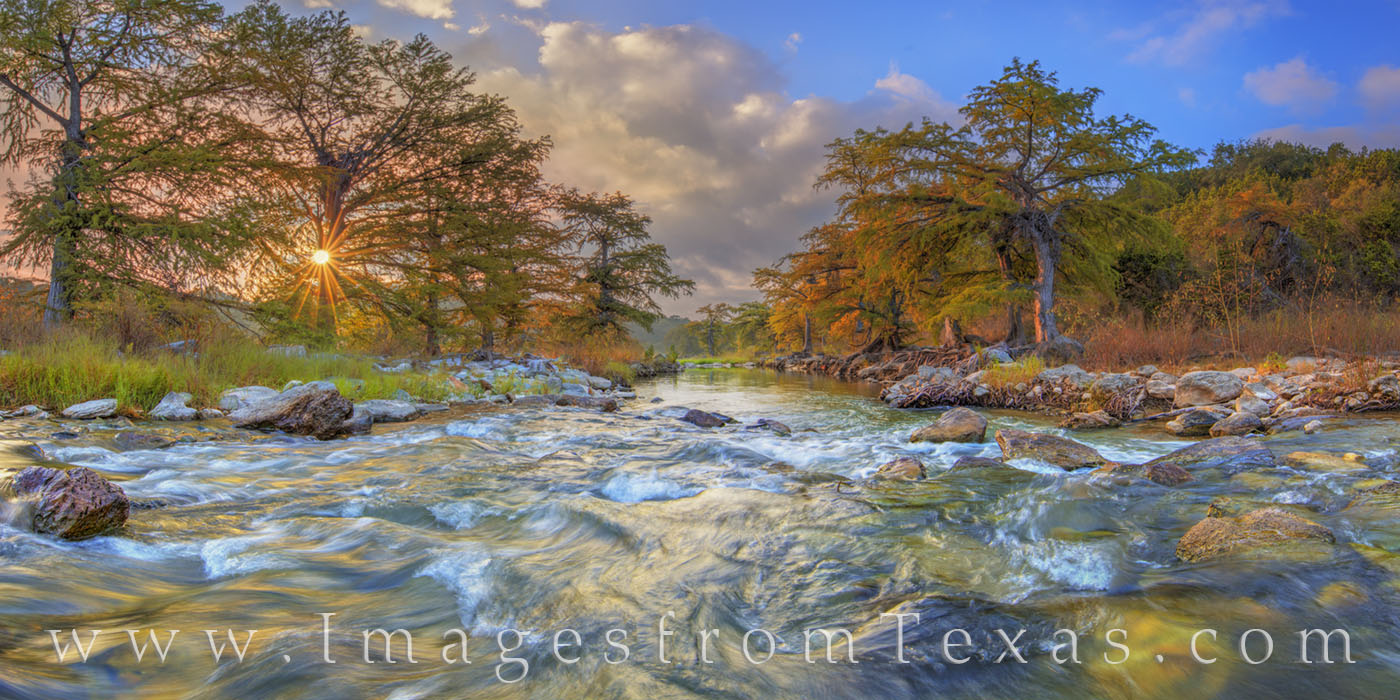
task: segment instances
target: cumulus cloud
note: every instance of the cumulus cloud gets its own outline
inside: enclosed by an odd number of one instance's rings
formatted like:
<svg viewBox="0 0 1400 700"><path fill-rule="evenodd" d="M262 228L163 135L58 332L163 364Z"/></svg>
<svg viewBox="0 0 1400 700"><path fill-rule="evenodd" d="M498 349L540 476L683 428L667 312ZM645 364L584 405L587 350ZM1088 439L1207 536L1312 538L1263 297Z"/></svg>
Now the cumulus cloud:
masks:
<svg viewBox="0 0 1400 700"><path fill-rule="evenodd" d="M797 32L793 32L784 40L784 47L791 52L796 52L803 39L802 35Z"/></svg>
<svg viewBox="0 0 1400 700"><path fill-rule="evenodd" d="M421 18L430 19L450 19L456 14L452 6L452 0L377 0L379 5L387 8L403 10Z"/></svg>
<svg viewBox="0 0 1400 700"><path fill-rule="evenodd" d="M1319 73L1300 56L1268 68L1263 68L1246 74L1243 79L1245 88L1266 104L1277 106L1285 105L1301 110L1316 109L1332 99L1338 91L1338 85Z"/></svg>
<svg viewBox="0 0 1400 700"><path fill-rule="evenodd" d="M548 0L512 0L513 4L523 9L536 9L543 8L546 4Z"/></svg>
<svg viewBox="0 0 1400 700"><path fill-rule="evenodd" d="M475 59L483 88L506 95L530 131L551 135L555 146L546 171L553 180L587 190L627 192L654 221L653 236L669 248L677 271L698 281L697 297L666 305L669 312L689 312L700 303L753 299L750 271L795 249L800 235L830 215L832 194L811 188L823 165L825 144L860 127L899 126L922 117L957 119L956 109L920 80L892 69L863 99L847 102L812 96L787 96L780 71L761 52L727 35L696 26L645 27L612 32L588 24L555 22L537 28L538 53L532 66L501 62L492 68Z"/></svg>
<svg viewBox="0 0 1400 700"><path fill-rule="evenodd" d="M1383 109L1400 107L1400 68L1388 65L1379 65L1368 69L1359 83L1358 88L1368 107L1375 109Z"/></svg>
<svg viewBox="0 0 1400 700"><path fill-rule="evenodd" d="M1136 62L1159 62L1169 65L1182 65L1200 57L1227 33L1252 26L1265 18L1289 14L1290 10L1287 0L1198 0L1194 8L1186 11L1178 11L1131 29L1122 29L1110 34L1110 38L1134 42L1138 45L1128 54L1128 60Z"/></svg>

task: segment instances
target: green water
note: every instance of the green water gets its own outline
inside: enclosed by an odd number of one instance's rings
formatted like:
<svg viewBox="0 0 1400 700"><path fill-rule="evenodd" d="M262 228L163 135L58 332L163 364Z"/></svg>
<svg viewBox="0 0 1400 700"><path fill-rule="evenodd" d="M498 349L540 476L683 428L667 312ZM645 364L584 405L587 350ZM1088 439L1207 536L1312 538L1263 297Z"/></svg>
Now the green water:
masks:
<svg viewBox="0 0 1400 700"><path fill-rule="evenodd" d="M460 697L621 698L1066 697L1392 697L1400 676L1400 562L1400 510L1345 508L1357 483L1387 475L1392 466L1339 475L1274 468L1234 474L1204 469L1182 488L1102 481L1033 464L949 470L959 455L998 456L996 445L908 445L903 438L937 413L888 410L869 387L748 370L696 370L643 385L619 415L578 410L461 412L431 421L376 428L371 436L331 442L257 435L214 424L136 427L186 440L162 450L121 451L113 440L121 426L31 421L0 422L5 469L33 462L16 450L33 441L55 461L92 467L157 508L134 511L125 533L71 544L0 525L0 697L395 698ZM1282 504L1333 529L1340 544L1318 554L1183 564L1172 555L1177 539L1222 495ZM1266 437L1276 455L1300 449L1360 453L1378 465L1394 464L1400 426L1392 415L1349 420L1319 434ZM1139 462L1189 444L1148 426L1075 435L1115 460ZM1344 664L1335 639L1331 665L1299 663L1299 629L1347 629L1354 664ZM880 462L914 453L930 467L927 481L878 483L864 479ZM365 664L362 631L375 628L412 633L416 664L406 663L401 635L387 664L377 637ZM740 419L737 426L705 431L673 419L677 406L715 410ZM1241 659L1238 638L1251 628L1268 632L1275 646L1272 659L1254 666ZM163 663L151 647L137 663L127 629L174 639ZM1051 429L1044 417L995 412L991 428ZM444 633L465 631L470 665L443 661ZM1055 663L1062 628L1078 633L1078 662ZM227 646L226 630L256 631L241 663ZM762 417L792 427L791 437L741 427ZM972 646L941 650L945 633L964 629ZM842 628L827 664L824 637L803 631ZM70 645L74 628L85 645L101 629L84 663ZM70 646L66 664L56 663L51 628ZM997 629L1015 638L1024 665L1004 651ZM1257 661L1264 653L1263 632L1252 632L1248 651ZM205 629L227 648L215 663ZM907 614L905 627L901 652L894 614ZM76 428L78 438L54 439L53 432Z"/></svg>

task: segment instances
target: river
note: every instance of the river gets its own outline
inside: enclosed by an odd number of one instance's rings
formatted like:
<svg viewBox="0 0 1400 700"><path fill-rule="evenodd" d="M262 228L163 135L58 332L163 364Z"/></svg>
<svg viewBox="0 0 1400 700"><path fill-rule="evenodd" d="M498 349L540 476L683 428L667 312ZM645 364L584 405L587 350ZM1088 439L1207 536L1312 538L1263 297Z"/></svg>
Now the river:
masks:
<svg viewBox="0 0 1400 700"><path fill-rule="evenodd" d="M116 426L28 420L0 423L1 468L33 463L20 452L33 441L54 461L94 468L155 508L133 510L125 533L68 543L0 524L0 697L412 698L1279 697L1393 697L1400 680L1400 557L1400 510L1344 510L1357 483L1393 472L1400 426L1394 415L1352 419L1317 435L1291 433L1265 438L1276 455L1300 449L1359 453L1382 468L1339 474L1269 468L1230 475L1207 469L1181 488L1098 480L1033 464L949 470L959 455L999 456L997 444L909 445L906 435L937 413L888 410L869 387L754 370L695 370L638 385L639 396L614 415L575 409L464 411L331 442L248 433L212 423L137 427L185 440L165 449L123 451L113 442ZM1219 495L1286 505L1334 530L1339 544L1320 556L1244 558L1189 565L1174 558L1175 543ZM1116 461L1144 461L1187 444L1150 425L1074 435ZM1342 663L1340 638L1333 639L1330 664L1300 662L1300 629L1346 630L1355 664ZM864 480L884 460L915 453L929 466L930 478L913 483ZM729 414L739 425L707 431L673 419L678 405ZM1046 416L991 412L992 428L1051 429ZM390 664L375 633L366 664L364 629L397 630ZM762 417L791 426L790 437L741 427ZM129 630L140 648L152 632L168 649L163 662L149 645L138 663ZM241 663L228 643L228 629L241 646L253 634ZM48 629L69 649L61 665ZM403 637L412 634L415 663L407 663ZM224 650L217 663L206 630Z"/></svg>

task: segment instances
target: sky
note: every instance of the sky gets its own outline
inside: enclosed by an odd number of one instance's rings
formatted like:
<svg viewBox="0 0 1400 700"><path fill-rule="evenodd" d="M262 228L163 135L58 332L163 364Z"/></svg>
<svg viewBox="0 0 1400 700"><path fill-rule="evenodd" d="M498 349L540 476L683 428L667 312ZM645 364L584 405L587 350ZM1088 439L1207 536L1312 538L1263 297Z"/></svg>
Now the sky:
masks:
<svg viewBox="0 0 1400 700"><path fill-rule="evenodd" d="M343 9L369 40L404 39L423 32L476 72L480 88L506 97L531 135L550 134L555 147L545 173L554 181L592 191L625 191L653 218L652 235L669 248L676 271L697 281L695 296L662 302L666 312L686 314L705 303L755 300L750 272L797 248L799 236L831 215L833 194L811 186L822 166L824 145L859 128L898 127L923 117L953 121L969 89L995 78L1013 57L1038 61L1059 74L1062 87L1102 89L1101 113L1130 113L1159 127L1159 137L1178 145L1207 150L1217 142L1267 136L1325 146L1338 140L1352 147L1400 147L1400 0L1245 0L1026 2L707 0L283 0L292 12Z"/></svg>

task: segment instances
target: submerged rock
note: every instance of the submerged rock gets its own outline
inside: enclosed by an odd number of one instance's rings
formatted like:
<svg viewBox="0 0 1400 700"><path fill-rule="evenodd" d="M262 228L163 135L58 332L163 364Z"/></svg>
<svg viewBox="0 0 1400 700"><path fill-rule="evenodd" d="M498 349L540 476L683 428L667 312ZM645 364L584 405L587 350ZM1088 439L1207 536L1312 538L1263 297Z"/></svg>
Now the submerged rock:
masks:
<svg viewBox="0 0 1400 700"><path fill-rule="evenodd" d="M95 536L124 525L129 514L130 502L122 489L90 469L81 467L66 470L32 466L20 471L11 478L7 488L16 496L29 502L30 527L36 532L54 535L64 539L79 540Z"/></svg>
<svg viewBox="0 0 1400 700"><path fill-rule="evenodd" d="M1296 451L1286 455L1281 459L1281 463L1287 466L1315 471L1322 471L1340 473L1363 471L1371 468L1359 458L1353 459L1348 458L1356 455L1340 456L1317 452Z"/></svg>
<svg viewBox="0 0 1400 700"><path fill-rule="evenodd" d="M1086 467L1095 467L1105 465L1108 461L1094 449L1069 439L1056 436L1010 429L996 431L995 438L1002 450L1004 459L1008 460L1024 458L1037 460L1057 466L1068 471Z"/></svg>
<svg viewBox="0 0 1400 700"><path fill-rule="evenodd" d="M792 431L789 426L781 422L766 418L761 418L751 427L759 429L765 429L770 431L777 435L786 437L790 435Z"/></svg>
<svg viewBox="0 0 1400 700"><path fill-rule="evenodd" d="M957 407L944 412L934 423L915 430L910 436L909 442L984 442L985 432L988 424L986 419L978 413L967 408Z"/></svg>
<svg viewBox="0 0 1400 700"><path fill-rule="evenodd" d="M235 427L266 430L272 429L295 434L308 435L324 440L342 436L355 431L358 425L350 420L354 413L354 407L350 400L341 395L335 387L327 382L312 382L286 391L235 411L229 415Z"/></svg>
<svg viewBox="0 0 1400 700"><path fill-rule="evenodd" d="M148 433L128 431L123 431L115 435L114 442L124 450L140 450L161 449L175 444L175 440L165 436L152 433Z"/></svg>
<svg viewBox="0 0 1400 700"><path fill-rule="evenodd" d="M1096 471L1096 475L1118 476L1123 475L1140 477L1163 486L1174 487L1190 481L1194 478L1188 471L1176 465L1167 463L1151 463L1138 465L1111 463Z"/></svg>
<svg viewBox="0 0 1400 700"><path fill-rule="evenodd" d="M1214 437L1241 435L1263 430L1263 423L1257 414L1247 412L1238 411L1213 424L1209 430L1209 434Z"/></svg>
<svg viewBox="0 0 1400 700"><path fill-rule="evenodd" d="M618 402L613 398L564 393L558 396L555 402L555 406L568 407L575 407L596 409L605 412L616 412L619 407Z"/></svg>
<svg viewBox="0 0 1400 700"><path fill-rule="evenodd" d="M921 461L913 457L906 456L895 459L880 466L875 473L875 478L908 480L925 478L927 472Z"/></svg>
<svg viewBox="0 0 1400 700"><path fill-rule="evenodd" d="M1174 398L1176 406L1180 407L1219 404L1236 399L1243 391L1244 383L1237 375L1228 372L1210 371L1196 371L1182 375L1176 382Z"/></svg>
<svg viewBox="0 0 1400 700"><path fill-rule="evenodd" d="M160 401L147 415L151 420L184 421L194 420L198 418L198 411L185 405L193 398L191 394L183 392L169 392Z"/></svg>
<svg viewBox="0 0 1400 700"><path fill-rule="evenodd" d="M1188 469L1223 468L1229 473L1250 469L1273 466L1275 462L1274 454L1258 439L1234 436L1209 439L1193 444L1152 460L1147 464L1172 464Z"/></svg>
<svg viewBox="0 0 1400 700"><path fill-rule="evenodd" d="M1335 543L1335 537L1329 529L1317 523L1278 508L1269 507L1253 511L1237 517L1207 517L1188 530L1178 543L1176 550L1177 557L1188 562L1206 561L1230 555L1312 542Z"/></svg>
<svg viewBox="0 0 1400 700"><path fill-rule="evenodd" d="M68 418L79 419L89 419L106 418L115 415L118 404L117 399L98 399L79 403L68 407L62 411L62 415Z"/></svg>
<svg viewBox="0 0 1400 700"><path fill-rule="evenodd" d="M679 420L690 423L699 427L708 428L722 427L726 421L718 415L707 412L697 409L689 409Z"/></svg>

